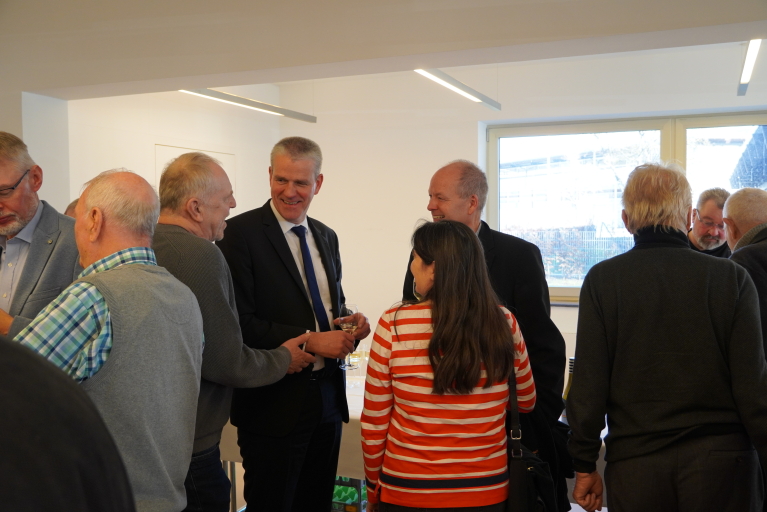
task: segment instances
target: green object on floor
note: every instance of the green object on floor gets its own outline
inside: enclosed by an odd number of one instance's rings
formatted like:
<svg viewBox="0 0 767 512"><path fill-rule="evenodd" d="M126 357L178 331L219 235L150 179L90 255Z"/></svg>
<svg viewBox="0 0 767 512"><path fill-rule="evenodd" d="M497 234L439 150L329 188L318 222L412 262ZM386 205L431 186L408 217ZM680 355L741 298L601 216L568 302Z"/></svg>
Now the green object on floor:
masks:
<svg viewBox="0 0 767 512"><path fill-rule="evenodd" d="M358 480L346 477L337 476L336 480L336 484L334 489L332 511L337 512L363 512L367 503L367 492L364 480Z"/></svg>

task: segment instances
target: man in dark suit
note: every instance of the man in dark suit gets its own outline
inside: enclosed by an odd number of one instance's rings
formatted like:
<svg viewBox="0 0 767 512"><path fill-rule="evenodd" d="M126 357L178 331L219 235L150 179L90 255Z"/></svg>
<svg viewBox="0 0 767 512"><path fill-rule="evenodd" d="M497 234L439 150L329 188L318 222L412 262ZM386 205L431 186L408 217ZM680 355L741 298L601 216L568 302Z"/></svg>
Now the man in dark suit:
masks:
<svg viewBox="0 0 767 512"><path fill-rule="evenodd" d="M767 354L767 191L755 188L744 188L733 193L726 201L723 212L726 238L732 253L730 259L744 267L754 282L758 293L763 337Z"/></svg>
<svg viewBox="0 0 767 512"><path fill-rule="evenodd" d="M287 340L309 332L305 350L314 354L318 361L302 372L286 376L275 384L253 389L238 389L234 392L231 420L238 429L238 439L243 460L246 501L250 512L258 510L273 512L330 510L339 452L342 421L348 422L344 372L339 368L340 362L371 329L363 314L356 314L357 329L353 335L331 328L340 321L340 305L345 301L341 283L341 263L336 233L324 224L306 216L310 203L323 184L321 151L315 142L299 137L291 137L279 141L272 151L269 172L271 199L261 207L239 215L228 221L223 240L218 243L231 269L244 344L257 349L275 349Z"/></svg>
<svg viewBox="0 0 767 512"><path fill-rule="evenodd" d="M28 325L35 316L64 290L80 274L79 256L73 234L74 220L60 214L44 201L40 201L37 194L43 182L43 171L31 158L23 141L10 133L0 131L0 333L12 338Z"/></svg>
<svg viewBox="0 0 767 512"><path fill-rule="evenodd" d="M551 471L557 485L559 510L569 510L565 476L572 476L571 463L566 451L566 428L558 422L564 406L562 399L566 352L564 339L550 318L549 294L540 251L535 245L516 237L492 230L480 217L487 198L488 186L485 174L471 162L459 160L447 165L436 172L430 181L428 209L436 222L444 219L462 222L476 232L483 247L491 281L495 291L502 302L517 318L527 346L536 388L537 400L534 412L521 415L523 442L550 464ZM413 277L408 266L403 291L403 300L413 300Z"/></svg>

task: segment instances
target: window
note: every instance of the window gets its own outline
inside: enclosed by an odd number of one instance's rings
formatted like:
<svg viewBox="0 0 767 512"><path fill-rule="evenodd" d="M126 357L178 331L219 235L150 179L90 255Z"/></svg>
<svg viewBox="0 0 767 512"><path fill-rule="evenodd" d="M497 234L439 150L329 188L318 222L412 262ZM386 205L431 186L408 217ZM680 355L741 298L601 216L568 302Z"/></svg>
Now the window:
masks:
<svg viewBox="0 0 767 512"><path fill-rule="evenodd" d="M622 191L629 173L643 162L676 161L687 169L687 176L693 189L693 203L704 189L719 186L732 191L745 186L767 187L767 115L760 115L658 119L597 123L503 127L488 129L488 176L491 188L486 216L492 227L534 243L541 249L548 282L554 297L575 296L588 270L597 262L622 253L633 247L633 238L625 229L620 216Z"/></svg>

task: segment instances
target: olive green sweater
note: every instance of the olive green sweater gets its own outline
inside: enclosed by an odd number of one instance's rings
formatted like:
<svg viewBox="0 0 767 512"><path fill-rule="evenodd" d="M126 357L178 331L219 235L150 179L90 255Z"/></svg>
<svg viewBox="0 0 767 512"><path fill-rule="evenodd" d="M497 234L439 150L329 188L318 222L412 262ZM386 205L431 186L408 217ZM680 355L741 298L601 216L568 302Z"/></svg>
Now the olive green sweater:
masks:
<svg viewBox="0 0 767 512"><path fill-rule="evenodd" d="M273 350L262 350L252 349L244 345L239 325L230 270L220 250L215 244L194 235L179 226L159 224L156 228L153 246L158 264L164 267L175 277L190 288L197 298L202 315L205 343L202 366L202 377L199 396L195 431L194 454L207 449L220 442L221 432L229 417L233 387L247 388L268 385L281 379L286 373L291 359L290 352L284 346Z"/></svg>

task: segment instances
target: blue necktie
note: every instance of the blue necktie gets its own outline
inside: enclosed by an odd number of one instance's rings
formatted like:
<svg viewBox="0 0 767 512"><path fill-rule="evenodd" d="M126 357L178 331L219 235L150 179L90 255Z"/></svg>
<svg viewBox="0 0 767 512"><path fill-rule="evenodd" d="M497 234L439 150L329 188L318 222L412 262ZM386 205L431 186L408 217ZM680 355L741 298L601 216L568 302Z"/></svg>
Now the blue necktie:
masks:
<svg viewBox="0 0 767 512"><path fill-rule="evenodd" d="M320 331L331 331L328 318L322 302L311 256L306 238L306 228L303 226L296 226L290 229L299 237L306 278L313 308Z"/></svg>

